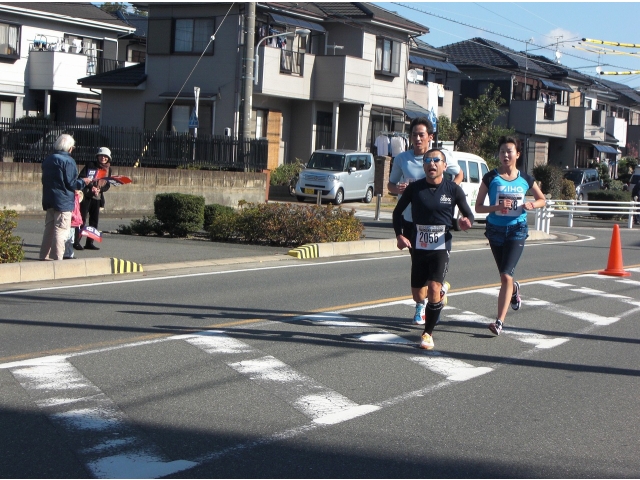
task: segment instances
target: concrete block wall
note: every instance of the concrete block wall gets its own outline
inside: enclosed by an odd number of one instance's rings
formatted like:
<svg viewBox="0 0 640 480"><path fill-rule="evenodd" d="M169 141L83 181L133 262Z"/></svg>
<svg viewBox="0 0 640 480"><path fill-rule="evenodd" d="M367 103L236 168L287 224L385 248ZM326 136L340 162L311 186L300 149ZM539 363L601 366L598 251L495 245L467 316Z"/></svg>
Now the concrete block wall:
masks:
<svg viewBox="0 0 640 480"><path fill-rule="evenodd" d="M384 196L389 194L387 186L389 180L390 168L391 157L385 156L377 156L374 158L375 166L375 176L374 195L380 194Z"/></svg>
<svg viewBox="0 0 640 480"><path fill-rule="evenodd" d="M160 193L180 193L204 196L206 204L218 204L236 207L240 200L253 203L263 203L267 197L268 173L210 171L121 167L112 167L112 175L124 175L132 178L132 184L115 187L113 185L105 195L105 213L124 215L148 215L153 213L153 205L156 195ZM42 203L41 164L0 162L0 208L5 207L21 214L42 214ZM83 165L78 165L79 172Z"/></svg>

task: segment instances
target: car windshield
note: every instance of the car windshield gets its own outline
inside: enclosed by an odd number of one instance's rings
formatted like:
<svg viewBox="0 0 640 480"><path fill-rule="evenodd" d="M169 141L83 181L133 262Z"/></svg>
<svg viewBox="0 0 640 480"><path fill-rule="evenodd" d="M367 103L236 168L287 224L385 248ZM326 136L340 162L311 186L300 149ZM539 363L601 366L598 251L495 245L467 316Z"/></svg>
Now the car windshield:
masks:
<svg viewBox="0 0 640 480"><path fill-rule="evenodd" d="M576 186L580 185L582 182L583 172L579 171L576 171L572 172L567 172L564 174L564 178L571 180Z"/></svg>
<svg viewBox="0 0 640 480"><path fill-rule="evenodd" d="M344 171L344 166L345 156L341 154L324 153L314 152L311 157L306 168L340 172Z"/></svg>

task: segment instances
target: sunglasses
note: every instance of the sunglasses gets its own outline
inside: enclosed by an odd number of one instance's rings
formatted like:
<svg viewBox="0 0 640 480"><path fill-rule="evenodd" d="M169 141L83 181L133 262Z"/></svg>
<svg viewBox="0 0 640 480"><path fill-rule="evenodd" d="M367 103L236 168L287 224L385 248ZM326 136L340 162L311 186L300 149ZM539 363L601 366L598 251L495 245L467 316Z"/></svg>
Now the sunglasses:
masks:
<svg viewBox="0 0 640 480"><path fill-rule="evenodd" d="M438 157L426 157L424 158L423 159L423 163L427 164L428 163L435 162L433 163L438 163L441 161L443 161L444 160Z"/></svg>

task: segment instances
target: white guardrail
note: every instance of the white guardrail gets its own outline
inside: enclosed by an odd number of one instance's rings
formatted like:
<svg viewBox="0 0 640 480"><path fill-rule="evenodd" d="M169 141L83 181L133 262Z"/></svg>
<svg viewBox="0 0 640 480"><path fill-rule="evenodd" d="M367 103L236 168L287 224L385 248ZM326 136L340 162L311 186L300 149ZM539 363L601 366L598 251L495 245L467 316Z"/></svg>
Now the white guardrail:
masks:
<svg viewBox="0 0 640 480"><path fill-rule="evenodd" d="M579 202L575 200L556 200L548 199L544 207L535 210L535 229L549 233L550 219L556 216L567 216L567 227L573 227L573 219L575 215L580 215L588 216L602 214L607 214L628 217L627 226L631 230L633 227L635 214L640 220L640 202L636 201L625 202L613 201L585 201Z"/></svg>

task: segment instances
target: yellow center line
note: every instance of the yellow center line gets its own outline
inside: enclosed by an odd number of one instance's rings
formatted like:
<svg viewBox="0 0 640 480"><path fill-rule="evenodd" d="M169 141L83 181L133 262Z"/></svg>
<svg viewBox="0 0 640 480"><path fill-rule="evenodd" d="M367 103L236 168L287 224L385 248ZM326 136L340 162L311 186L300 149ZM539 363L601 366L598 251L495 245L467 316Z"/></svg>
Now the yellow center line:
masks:
<svg viewBox="0 0 640 480"><path fill-rule="evenodd" d="M116 346L174 336L188 332L196 332L210 329L229 328L243 325L268 321L268 318L253 318L249 319L213 324L196 328L185 328L182 332L150 334L115 340L81 345L70 347L28 353L6 357L0 357L0 363L5 363L36 358L43 356L62 355L83 351ZM366 306L413 299L411 296L401 296L355 303L310 310L309 313L317 313L330 312ZM549 280L597 273L605 268L580 272L571 272L559 274L522 279L518 280L523 284L539 281ZM454 289L450 289L449 293L463 292L486 288L500 287L500 282ZM279 314L278 318L296 316L299 314ZM640 264L624 267L627 268L639 268Z"/></svg>

